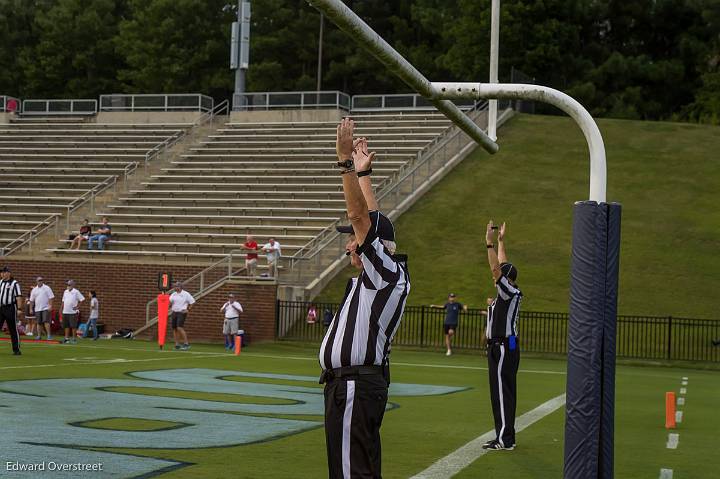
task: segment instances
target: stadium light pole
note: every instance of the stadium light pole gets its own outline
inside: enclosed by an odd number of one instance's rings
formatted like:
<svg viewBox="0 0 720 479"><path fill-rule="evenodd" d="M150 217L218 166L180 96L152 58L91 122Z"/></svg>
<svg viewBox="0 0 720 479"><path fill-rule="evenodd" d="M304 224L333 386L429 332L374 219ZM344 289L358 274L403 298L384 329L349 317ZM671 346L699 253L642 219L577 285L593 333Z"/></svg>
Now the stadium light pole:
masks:
<svg viewBox="0 0 720 479"><path fill-rule="evenodd" d="M499 41L500 5L500 0L492 0L491 9L491 33L490 50L489 83L498 83ZM498 103L496 99L490 99L488 103L488 136L495 141L497 140L497 115Z"/></svg>
<svg viewBox="0 0 720 479"><path fill-rule="evenodd" d="M251 5L249 0L238 0L237 10L237 21L232 23L231 30L231 39L230 68L235 70L235 79L233 99L233 109L238 110L243 109L245 104L244 93L245 95L246 72L249 66L249 43L250 29ZM226 5L226 9L233 8L229 5Z"/></svg>

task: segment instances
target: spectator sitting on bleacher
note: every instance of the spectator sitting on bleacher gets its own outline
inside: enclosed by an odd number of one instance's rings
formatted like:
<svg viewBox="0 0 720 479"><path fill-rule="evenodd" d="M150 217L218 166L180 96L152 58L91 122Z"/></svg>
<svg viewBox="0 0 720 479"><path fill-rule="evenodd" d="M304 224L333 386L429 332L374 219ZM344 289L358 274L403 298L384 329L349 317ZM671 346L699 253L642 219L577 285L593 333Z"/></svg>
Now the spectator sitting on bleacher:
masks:
<svg viewBox="0 0 720 479"><path fill-rule="evenodd" d="M266 254L268 265L268 275L271 277L276 277L277 271L278 262L281 255L281 248L280 243L275 240L275 238L271 237L268 243L263 246L262 249Z"/></svg>
<svg viewBox="0 0 720 479"><path fill-rule="evenodd" d="M84 219L81 228L80 226L79 234L74 237L71 244L70 249L74 249L79 250L81 246L83 240L87 241L90 237L91 229L88 219Z"/></svg>
<svg viewBox="0 0 720 479"><path fill-rule="evenodd" d="M108 223L108 219L105 217L102 218L102 223L94 235L90 236L88 239L88 250L92 250L94 242L97 241L98 246L98 250L103 250L105 242L110 238L111 234L111 227Z"/></svg>

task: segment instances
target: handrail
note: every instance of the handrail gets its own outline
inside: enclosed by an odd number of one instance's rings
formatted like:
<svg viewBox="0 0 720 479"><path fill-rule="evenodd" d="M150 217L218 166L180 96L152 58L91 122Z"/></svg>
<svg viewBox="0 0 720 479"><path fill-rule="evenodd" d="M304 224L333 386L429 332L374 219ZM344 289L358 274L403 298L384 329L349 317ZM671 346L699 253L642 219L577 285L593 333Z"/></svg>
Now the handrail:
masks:
<svg viewBox="0 0 720 479"><path fill-rule="evenodd" d="M223 258L213 263L209 266L187 279L182 280L183 288L189 291L192 295L196 297L213 288L230 278L240 278L244 277L238 273L245 271L244 262L236 271L233 265L233 257L241 256L244 261L247 251L238 249L232 250ZM146 326L157 319L156 311L157 309L152 306L157 304L157 299L152 299L146 305ZM214 281L211 273L216 270L221 272Z"/></svg>
<svg viewBox="0 0 720 479"><path fill-rule="evenodd" d="M424 111L428 111L437 110L430 100L417 93L410 93L406 94L389 94L355 95L352 96L352 111L405 111L409 110ZM461 100L453 102L462 110L473 110L477 105L478 101L468 100Z"/></svg>
<svg viewBox="0 0 720 479"><path fill-rule="evenodd" d="M376 186L376 194L378 201L390 194L407 175L403 174L412 167L412 172L424 165L441 146L454 139L456 135L463 133L458 126L454 125L444 131L417 153L415 158L401 166L396 172L386 178ZM340 218L329 225L293 255L290 259L312 259L330 242L340 235L334 228L344 220ZM467 114L474 120L483 111L487 109L487 101L476 104Z"/></svg>
<svg viewBox="0 0 720 479"><path fill-rule="evenodd" d="M242 94L233 94L233 110L263 110L297 108L301 109L334 108L346 110L350 110L351 106L351 96L341 91L334 90L330 91L305 91L283 92L249 92Z"/></svg>
<svg viewBox="0 0 720 479"><path fill-rule="evenodd" d="M193 123L193 127L201 126L209 122L212 123L215 117L221 114L222 112L229 113L230 105L230 101L226 99L221 102L213 107L214 108L204 113Z"/></svg>
<svg viewBox="0 0 720 479"><path fill-rule="evenodd" d="M6 245L0 248L0 256L7 256L22 248L27 244L32 246L32 241L53 226L56 228L56 237L59 227L59 219L61 215L57 213L54 213L23 234ZM15 243L19 243L16 246Z"/></svg>
<svg viewBox="0 0 720 479"><path fill-rule="evenodd" d="M72 213L89 201L91 206L91 211L94 211L94 205L95 197L102 193L109 188L117 183L118 176L113 174L80 196L76 198L66 206L67 211L66 220L66 229L70 232L70 222ZM127 173L129 164L127 165L125 170ZM135 163L135 168L138 166Z"/></svg>
<svg viewBox="0 0 720 479"><path fill-rule="evenodd" d="M93 115L97 113L97 99L27 99L22 102L23 115L27 116L34 115Z"/></svg>
<svg viewBox="0 0 720 479"><path fill-rule="evenodd" d="M214 106L214 99L209 96L197 93L188 93L184 94L112 94L100 95L100 111L161 111L165 112L174 111L199 111L204 112L212 110ZM183 99L195 99L191 102L184 102Z"/></svg>

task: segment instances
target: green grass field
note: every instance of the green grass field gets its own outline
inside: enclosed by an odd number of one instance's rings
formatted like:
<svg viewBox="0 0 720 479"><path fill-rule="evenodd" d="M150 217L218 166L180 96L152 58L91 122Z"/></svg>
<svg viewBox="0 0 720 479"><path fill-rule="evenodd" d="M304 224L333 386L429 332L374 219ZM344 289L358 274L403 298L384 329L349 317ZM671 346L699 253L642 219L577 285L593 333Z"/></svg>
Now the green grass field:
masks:
<svg viewBox="0 0 720 479"><path fill-rule="evenodd" d="M321 389L316 380L319 370L316 359L317 345L290 343L254 345L237 357L223 352L220 346L198 345L188 352L158 351L155 344L139 341L114 340L65 345L24 343L22 357L11 356L7 342L0 342L0 415L3 427L0 437L0 476L35 477L5 471L7 461L70 461L77 456L88 462L104 462L103 473L132 478L162 468L162 478L326 478ZM617 376L615 478L657 478L661 467L673 469L677 478L710 478L720 467L718 448L720 380L716 371L645 365L618 365ZM394 349L390 406L382 426L384 478L409 478L492 428L484 357L478 351L446 357L438 352ZM517 450L483 455L454 477L467 478L490 477L536 478L562 477L564 407L519 432ZM565 392L565 361L524 356L520 365L518 416ZM668 433L664 428L664 392L680 390L682 377L689 377L683 419L676 432L681 436L677 450L666 449Z"/></svg>
<svg viewBox="0 0 720 479"><path fill-rule="evenodd" d="M572 203L588 199L589 163L586 142L572 120L564 117L519 115L500 130L500 152L492 156L478 149L397 221L398 249L408 254L413 287L407 304L442 304L448 292L458 293L459 300L475 307L484 307L486 297L493 294L483 241L487 220L508 221L508 256L519 268L518 281L525 294L523 305L525 310L566 312L568 307ZM720 186L720 127L673 123L598 119L607 150L608 178L608 200L623 204L619 314L718 319L716 299L713 294L697 294L698 283L704 291L720 290L720 208L716 205ZM317 298L321 301L339 301L344 290L345 280L352 271L347 269Z"/></svg>

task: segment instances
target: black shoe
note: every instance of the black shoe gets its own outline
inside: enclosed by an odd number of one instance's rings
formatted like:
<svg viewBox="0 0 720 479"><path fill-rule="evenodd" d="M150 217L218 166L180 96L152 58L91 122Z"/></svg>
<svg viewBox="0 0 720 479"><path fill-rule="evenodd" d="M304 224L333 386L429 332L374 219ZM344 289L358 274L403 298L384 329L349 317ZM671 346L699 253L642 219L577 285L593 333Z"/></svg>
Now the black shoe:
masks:
<svg viewBox="0 0 720 479"><path fill-rule="evenodd" d="M715 346L719 346L720 344L720 339L718 340L713 340L711 341L714 347Z"/></svg>
<svg viewBox="0 0 720 479"><path fill-rule="evenodd" d="M484 449L491 450L512 450L515 448L515 444L509 445L503 445L498 441L493 441L493 443L489 445L488 446L488 447L483 446Z"/></svg>
<svg viewBox="0 0 720 479"><path fill-rule="evenodd" d="M484 449L486 449L493 445L493 444L497 442L497 439L492 439L483 444L482 447Z"/></svg>
<svg viewBox="0 0 720 479"><path fill-rule="evenodd" d="M175 350L180 350L181 348L182 347L178 344L177 343L174 347Z"/></svg>
<svg viewBox="0 0 720 479"><path fill-rule="evenodd" d="M19 350L17 350L12 353L15 355L22 355L21 351Z"/></svg>

